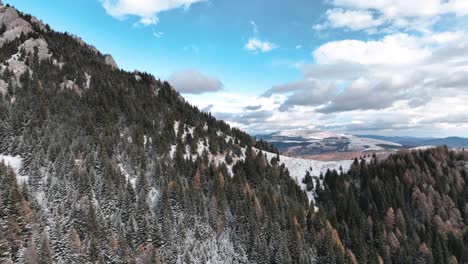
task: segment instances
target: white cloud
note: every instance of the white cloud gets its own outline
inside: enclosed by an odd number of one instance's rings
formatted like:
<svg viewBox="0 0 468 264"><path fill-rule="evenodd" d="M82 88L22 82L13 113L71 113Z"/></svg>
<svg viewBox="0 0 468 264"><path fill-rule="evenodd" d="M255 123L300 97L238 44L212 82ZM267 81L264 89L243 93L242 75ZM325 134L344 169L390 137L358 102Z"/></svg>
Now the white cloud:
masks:
<svg viewBox="0 0 468 264"><path fill-rule="evenodd" d="M331 3L336 6L341 6L350 8L365 9L373 9L377 10L382 13L387 17L391 18L400 17L431 17L437 15L441 13L443 4L442 0L335 0Z"/></svg>
<svg viewBox="0 0 468 264"><path fill-rule="evenodd" d="M128 16L136 16L140 18L139 23L146 26L153 25L158 23L158 13L178 8L187 8L191 5L195 3L203 1L204 0L100 0L104 8L108 14L117 18L122 19Z"/></svg>
<svg viewBox="0 0 468 264"><path fill-rule="evenodd" d="M427 32L443 15L450 15L463 16L468 15L468 1L462 0L333 0L330 2L333 7L326 12L324 22L313 27L318 30L330 27L335 28L345 28L353 30L367 30L370 32L382 31L380 32L393 32L401 30L409 31L414 30L423 32Z"/></svg>
<svg viewBox="0 0 468 264"><path fill-rule="evenodd" d="M375 18L372 12L367 10L346 10L339 8L335 8L327 11L325 15L326 15L327 21L326 23L316 28L320 30L328 27L335 28L348 28L352 30L358 30L375 28L385 23L385 20L382 18Z"/></svg>
<svg viewBox="0 0 468 264"><path fill-rule="evenodd" d="M139 21L139 23L145 26L156 25L159 21L159 19L155 16L153 17L142 17Z"/></svg>
<svg viewBox="0 0 468 264"><path fill-rule="evenodd" d="M245 45L245 49L255 52L262 52L264 53L269 52L279 47L274 43L267 41L263 41L257 38L250 38L248 42Z"/></svg>
<svg viewBox="0 0 468 264"><path fill-rule="evenodd" d="M456 14L458 16L464 16L468 15L468 1L464 0L451 0L447 2L444 7L445 8L445 12L452 12Z"/></svg>
<svg viewBox="0 0 468 264"><path fill-rule="evenodd" d="M424 45L421 45L421 38L405 34L389 35L380 40L374 41L348 40L335 41L326 43L313 52L313 56L318 64L330 64L340 62L344 62L368 65L373 64L405 64L407 65L416 63L426 58L430 53Z"/></svg>
<svg viewBox="0 0 468 264"><path fill-rule="evenodd" d="M205 75L197 70L186 70L173 73L169 79L169 83L174 87L181 93L195 94L199 94L209 92L216 92L221 90L223 86L222 82L217 79L217 78Z"/></svg>
<svg viewBox="0 0 468 264"><path fill-rule="evenodd" d="M465 102L468 98L468 60L464 57L468 50L468 34L461 31L448 31L438 33L411 35L404 33L391 34L375 40L345 40L328 42L317 48L312 54L314 60L314 64L306 64L299 67L303 72L304 79L287 84L275 86L264 93L264 98L272 100L278 96L282 96L278 106L271 116L261 124L265 130L274 130L275 125L282 126L279 116L293 115L300 113L308 118L300 118L289 128L293 128L300 122L309 126L313 124L318 128L352 132L384 133L423 133L438 133L449 136L452 130L460 133L460 127L468 127Z"/></svg>
<svg viewBox="0 0 468 264"><path fill-rule="evenodd" d="M161 38L164 34L164 32L153 32L153 36L157 38Z"/></svg>

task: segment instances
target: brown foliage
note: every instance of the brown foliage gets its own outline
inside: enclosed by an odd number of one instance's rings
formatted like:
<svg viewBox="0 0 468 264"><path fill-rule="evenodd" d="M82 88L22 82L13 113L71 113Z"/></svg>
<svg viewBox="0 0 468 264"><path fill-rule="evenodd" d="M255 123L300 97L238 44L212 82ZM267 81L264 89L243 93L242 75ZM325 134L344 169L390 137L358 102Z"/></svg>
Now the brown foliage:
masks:
<svg viewBox="0 0 468 264"><path fill-rule="evenodd" d="M220 189L224 189L225 183L224 174L223 176L222 172L219 172L218 177L218 181L219 187Z"/></svg>
<svg viewBox="0 0 468 264"><path fill-rule="evenodd" d="M326 221L326 232L330 232L331 233L332 241L339 249L344 256L345 253L345 248L342 242L336 229L333 228L331 224L327 219Z"/></svg>
<svg viewBox="0 0 468 264"><path fill-rule="evenodd" d="M263 211L262 207L258 199L254 193L254 204L256 212L257 217L260 219L262 219L264 214Z"/></svg>
<svg viewBox="0 0 468 264"><path fill-rule="evenodd" d="M28 245L25 257L25 262L28 264L34 264L38 263L38 257L37 248L33 238L32 239L32 235L29 239Z"/></svg>
<svg viewBox="0 0 468 264"><path fill-rule="evenodd" d="M81 252L81 241L79 235L74 227L71 227L68 237L70 241L71 249L72 249L74 253L80 254Z"/></svg>
<svg viewBox="0 0 468 264"><path fill-rule="evenodd" d="M192 187L195 189L200 189L201 187L201 174L199 169L197 169L197 170L194 176L193 175L192 183Z"/></svg>
<svg viewBox="0 0 468 264"><path fill-rule="evenodd" d="M244 194L244 196L248 197L252 197L253 193L253 192L248 182L246 182L244 186L243 192Z"/></svg>

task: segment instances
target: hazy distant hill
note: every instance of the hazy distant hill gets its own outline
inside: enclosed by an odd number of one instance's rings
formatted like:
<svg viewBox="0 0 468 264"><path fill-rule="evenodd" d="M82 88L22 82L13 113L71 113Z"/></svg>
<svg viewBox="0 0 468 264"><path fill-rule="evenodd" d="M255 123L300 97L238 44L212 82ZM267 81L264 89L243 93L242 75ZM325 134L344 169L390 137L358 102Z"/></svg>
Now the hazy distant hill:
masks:
<svg viewBox="0 0 468 264"><path fill-rule="evenodd" d="M428 138L406 137L390 137L374 135L360 135L357 137L367 138L371 138L375 139L395 142L407 147L430 146L436 146L445 145L454 148L464 148L468 147L468 138L457 137L435 138Z"/></svg>
<svg viewBox="0 0 468 264"><path fill-rule="evenodd" d="M401 148L401 144L389 140L354 136L354 135L341 134L327 131L311 130L288 130L274 133L267 135L259 135L258 137L271 143L277 147L280 151L291 155L302 156L335 152L358 152L379 151L391 149L397 149Z"/></svg>

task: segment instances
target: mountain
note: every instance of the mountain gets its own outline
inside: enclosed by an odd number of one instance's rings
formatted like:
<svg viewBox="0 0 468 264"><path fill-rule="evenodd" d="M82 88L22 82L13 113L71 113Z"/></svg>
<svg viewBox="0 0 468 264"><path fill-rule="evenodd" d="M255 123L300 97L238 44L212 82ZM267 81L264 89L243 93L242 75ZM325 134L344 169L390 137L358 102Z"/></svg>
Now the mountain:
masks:
<svg viewBox="0 0 468 264"><path fill-rule="evenodd" d="M57 32L36 18L8 6L0 6L0 197L0 263L396 263L464 263L468 261L468 153L443 147L414 151L401 151L382 160L375 156L359 160L324 162L281 156L275 147L262 140L257 140L189 104L170 84L143 72L128 72L120 69L110 55L106 55L71 34ZM377 143L365 147L362 139L350 138L365 149L376 147Z"/></svg>
<svg viewBox="0 0 468 264"><path fill-rule="evenodd" d="M428 138L406 137L391 137L371 135L359 135L358 137L378 139L378 140L382 140L395 142L403 145L409 147L432 146L440 146L445 145L454 148L464 148L468 147L468 138L457 137L435 138Z"/></svg>
<svg viewBox="0 0 468 264"><path fill-rule="evenodd" d="M282 263L313 263L317 258L314 244L321 238L304 234L305 217L316 209L309 202L308 195L291 176L274 147L220 121L190 105L169 83L158 80L146 73L122 71L110 56L103 54L74 35L57 32L42 22L7 5L0 7L0 69L0 245L0 263L260 263L264 261ZM327 164L308 161L293 170L302 178L308 169L327 171ZM339 168L338 162L329 165Z"/></svg>
<svg viewBox="0 0 468 264"><path fill-rule="evenodd" d="M359 152L378 151L390 149L399 149L402 145L388 140L355 136L351 135L341 134L327 131L311 130L286 130L267 135L256 136L276 146L280 151L289 155L298 156L304 156L316 154L320 154L338 152Z"/></svg>

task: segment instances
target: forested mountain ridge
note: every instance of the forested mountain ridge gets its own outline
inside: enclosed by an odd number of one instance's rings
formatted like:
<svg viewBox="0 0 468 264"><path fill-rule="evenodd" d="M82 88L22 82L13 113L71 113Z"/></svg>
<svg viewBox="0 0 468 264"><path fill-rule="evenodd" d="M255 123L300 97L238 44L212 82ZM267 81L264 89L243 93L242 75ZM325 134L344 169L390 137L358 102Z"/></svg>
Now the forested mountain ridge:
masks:
<svg viewBox="0 0 468 264"><path fill-rule="evenodd" d="M119 69L108 55L104 55L75 36L55 31L35 18L4 5L0 9L0 154L23 161L15 170L0 163L0 261L7 263L364 263L432 263L465 262L467 243L466 153L440 148L422 152L398 153L383 161L356 161L349 173L329 171L319 179L307 174L302 183L315 192L318 212L281 162L282 156L273 154L276 149L220 121L190 105L167 83L141 72L126 72ZM429 196L434 207L420 206L429 204Z"/></svg>
<svg viewBox="0 0 468 264"><path fill-rule="evenodd" d="M451 151L446 146L420 151L402 151L382 161L374 159L370 163L356 160L348 173L339 175L335 172L328 172L324 179L324 188L318 191L317 200L332 225L336 228L344 246L352 251L359 263L468 263L468 185L468 153L464 151Z"/></svg>
<svg viewBox="0 0 468 264"><path fill-rule="evenodd" d="M309 207L306 195L287 174L285 168L266 160L260 151L257 155L251 148L276 151L271 145L256 141L242 131L235 129L188 104L168 83L155 80L150 74L125 72L109 64L110 59L72 35L55 32L35 18L7 6L0 8L1 50L0 152L5 155L21 157L23 162L20 173L25 181L15 181L15 172L2 166L0 254L1 260L22 263L105 263L217 263L222 262L245 263L268 261L310 263L314 257L313 248L299 232L300 226L294 219L303 222Z"/></svg>

